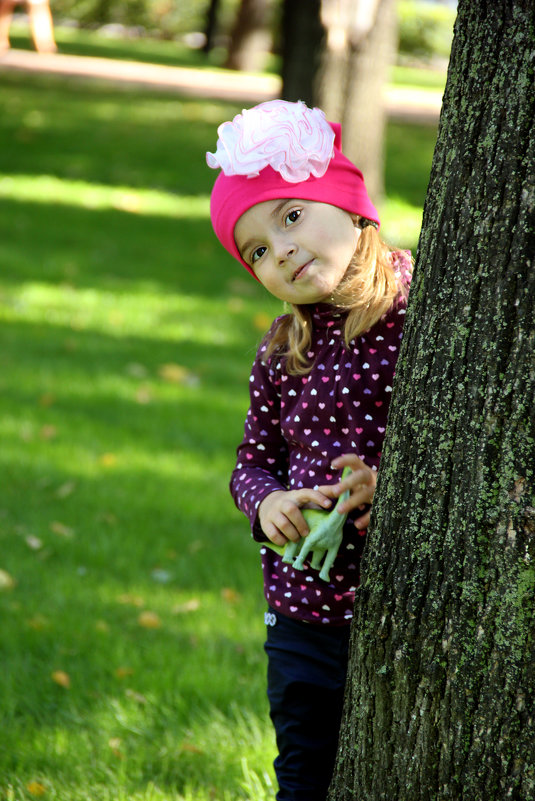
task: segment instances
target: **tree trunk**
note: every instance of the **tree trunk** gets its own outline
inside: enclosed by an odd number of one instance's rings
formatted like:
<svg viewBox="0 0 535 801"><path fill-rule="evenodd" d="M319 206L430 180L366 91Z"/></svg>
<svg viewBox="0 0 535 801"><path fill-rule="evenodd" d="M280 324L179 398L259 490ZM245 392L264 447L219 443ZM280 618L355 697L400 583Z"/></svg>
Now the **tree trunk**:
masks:
<svg viewBox="0 0 535 801"><path fill-rule="evenodd" d="M271 46L271 38L268 26L268 0L241 0L234 27L232 32L228 56L225 66L230 69L249 71L259 71L264 68L266 58Z"/></svg>
<svg viewBox="0 0 535 801"><path fill-rule="evenodd" d="M327 31L326 44L317 80L316 95L318 104L325 112L328 118L343 123L343 152L363 170L368 190L375 202L379 204L384 192L384 156L383 149L385 118L383 90L394 55L396 38L396 17L394 0L322 0L322 18Z"/></svg>
<svg viewBox="0 0 535 801"><path fill-rule="evenodd" d="M365 563L353 624L350 668L337 767L329 795L331 801L527 801L535 798L534 694L535 504L535 272L533 265L535 250L535 8L531 0L461 0L409 305Z"/></svg>
<svg viewBox="0 0 535 801"><path fill-rule="evenodd" d="M317 72L319 67L324 38L324 32L320 17L321 0L283 0L281 29L282 33L282 76L283 86L282 95L284 99L293 102L301 100L311 107L317 104L314 87Z"/></svg>
<svg viewBox="0 0 535 801"><path fill-rule="evenodd" d="M207 54L211 52L213 48L215 36L217 28L217 18L220 4L220 0L209 0L206 12L204 34L205 32L205 42L203 48L203 52Z"/></svg>

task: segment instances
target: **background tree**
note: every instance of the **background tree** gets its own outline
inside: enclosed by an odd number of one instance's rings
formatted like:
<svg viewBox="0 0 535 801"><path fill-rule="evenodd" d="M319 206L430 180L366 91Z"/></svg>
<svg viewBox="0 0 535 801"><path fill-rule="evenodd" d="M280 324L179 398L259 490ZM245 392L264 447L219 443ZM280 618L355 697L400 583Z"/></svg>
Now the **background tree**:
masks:
<svg viewBox="0 0 535 801"><path fill-rule="evenodd" d="M322 51L324 47L325 33L321 19L321 8L322 0L283 0L281 22L282 79L283 83L282 95L285 100L294 101L302 100L310 106L318 105L316 90L316 76L320 67Z"/></svg>
<svg viewBox="0 0 535 801"><path fill-rule="evenodd" d="M209 0L206 12L204 30L205 38L205 42L203 46L203 51L208 54L213 49L216 31L217 29L217 17L220 4L220 0Z"/></svg>
<svg viewBox="0 0 535 801"><path fill-rule="evenodd" d="M368 189L374 201L379 202L384 192L384 170L383 147L385 118L383 91L390 67L394 60L396 45L396 23L395 0L321 0L321 17L326 33L321 66L316 79L315 97L317 105L324 109L328 118L343 123L343 150L349 158L363 168Z"/></svg>
<svg viewBox="0 0 535 801"><path fill-rule="evenodd" d="M269 26L269 0L241 0L231 34L227 59L225 64L227 68L246 71L259 71L264 68L267 55L271 48L271 34Z"/></svg>
<svg viewBox="0 0 535 801"><path fill-rule="evenodd" d="M354 620L350 672L337 768L329 797L334 801L427 801L445 799L475 801L535 798L535 761L533 736L535 547L534 471L535 459L535 271L532 266L535 252L535 9L530 1L461 0L408 312L364 572Z"/></svg>

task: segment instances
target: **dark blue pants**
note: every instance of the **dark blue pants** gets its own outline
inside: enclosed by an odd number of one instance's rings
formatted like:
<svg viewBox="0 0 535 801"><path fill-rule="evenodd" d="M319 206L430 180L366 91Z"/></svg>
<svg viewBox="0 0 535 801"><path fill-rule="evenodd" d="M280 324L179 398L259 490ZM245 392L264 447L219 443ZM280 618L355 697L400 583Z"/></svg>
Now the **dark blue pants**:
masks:
<svg viewBox="0 0 535 801"><path fill-rule="evenodd" d="M265 648L268 658L268 694L271 718L275 728L278 752L274 765L279 785L278 801L325 801L334 766L341 718L348 658L349 626L337 627L318 626L293 620L270 609L265 619L268 624Z"/></svg>

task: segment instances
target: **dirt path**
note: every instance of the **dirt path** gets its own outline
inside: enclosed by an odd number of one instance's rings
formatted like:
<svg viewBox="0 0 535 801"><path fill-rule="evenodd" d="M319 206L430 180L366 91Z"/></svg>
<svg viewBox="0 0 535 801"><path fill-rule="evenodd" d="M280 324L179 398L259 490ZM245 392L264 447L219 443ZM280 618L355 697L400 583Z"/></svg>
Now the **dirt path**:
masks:
<svg viewBox="0 0 535 801"><path fill-rule="evenodd" d="M212 70L200 70L110 59L58 54L48 54L12 49L0 54L0 76L3 69L66 75L70 77L113 82L117 85L145 87L197 97L216 98L251 104L278 97L282 88L279 77L267 75L252 75ZM391 117L417 122L436 124L440 113L442 93L438 91L401 88L389 86L385 90L384 100L387 112Z"/></svg>

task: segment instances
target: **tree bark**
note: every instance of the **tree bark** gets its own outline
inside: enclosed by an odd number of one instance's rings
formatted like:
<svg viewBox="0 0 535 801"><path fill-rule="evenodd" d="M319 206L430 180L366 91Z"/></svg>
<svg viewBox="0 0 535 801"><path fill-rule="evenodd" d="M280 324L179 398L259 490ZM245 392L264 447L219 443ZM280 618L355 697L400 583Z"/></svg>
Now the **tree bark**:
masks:
<svg viewBox="0 0 535 801"><path fill-rule="evenodd" d="M241 0L234 27L231 34L231 40L227 60L225 66L230 69L246 71L259 71L263 69L267 55L270 49L271 39L268 23L268 5L267 0Z"/></svg>
<svg viewBox="0 0 535 801"><path fill-rule="evenodd" d="M535 122L535 8L531 0L461 0L431 175L364 567L353 623L349 675L337 766L329 795L330 801L524 801L535 798L534 694L535 506L534 488L535 448Z"/></svg>
<svg viewBox="0 0 535 801"><path fill-rule="evenodd" d="M328 118L343 123L343 152L364 171L368 191L375 202L379 203L384 193L384 157L383 148L385 121L383 90L394 55L396 40L396 17L394 0L322 0L322 19L327 32L326 41L316 85L317 104L324 110Z"/></svg>
<svg viewBox="0 0 535 801"><path fill-rule="evenodd" d="M282 93L283 99L295 102L302 99L310 108L318 104L315 92L315 81L320 62L324 39L324 32L320 17L321 0L283 0L281 28L282 36L282 78L283 86Z"/></svg>

